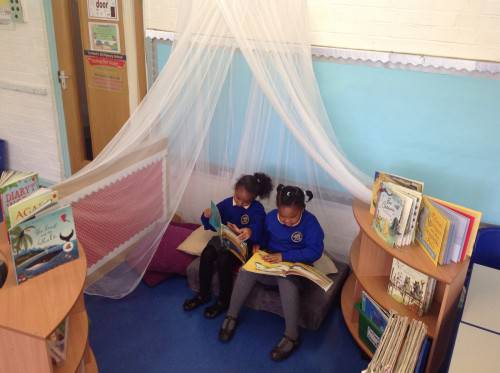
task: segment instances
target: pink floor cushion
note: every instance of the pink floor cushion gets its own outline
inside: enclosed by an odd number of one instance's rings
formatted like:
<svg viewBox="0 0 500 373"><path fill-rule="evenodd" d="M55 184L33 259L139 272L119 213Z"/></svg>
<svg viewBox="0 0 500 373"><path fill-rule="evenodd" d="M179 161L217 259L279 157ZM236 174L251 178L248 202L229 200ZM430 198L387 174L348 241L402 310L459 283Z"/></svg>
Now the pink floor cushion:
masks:
<svg viewBox="0 0 500 373"><path fill-rule="evenodd" d="M174 275L186 275L186 268L196 257L177 250L177 247L200 225L184 223L171 223L167 229L151 262L143 278L144 282L149 286L156 286L161 282Z"/></svg>

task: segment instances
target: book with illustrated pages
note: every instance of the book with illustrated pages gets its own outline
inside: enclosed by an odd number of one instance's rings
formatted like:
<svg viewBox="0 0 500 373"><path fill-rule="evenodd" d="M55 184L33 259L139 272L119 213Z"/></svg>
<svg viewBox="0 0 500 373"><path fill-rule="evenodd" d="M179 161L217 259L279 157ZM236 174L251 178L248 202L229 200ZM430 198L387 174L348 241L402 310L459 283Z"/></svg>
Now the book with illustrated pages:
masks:
<svg viewBox="0 0 500 373"><path fill-rule="evenodd" d="M243 263L245 263L247 257L248 251L248 246L246 242L240 240L236 234L226 225L222 223L221 216L216 204L211 200L211 216L209 220L210 225L215 229L219 236L221 241L222 246L228 250L234 255Z"/></svg>
<svg viewBox="0 0 500 373"><path fill-rule="evenodd" d="M58 201L58 192L47 188L40 188L35 192L15 203L8 208L11 225L13 227L38 211L44 209Z"/></svg>
<svg viewBox="0 0 500 373"><path fill-rule="evenodd" d="M380 190L375 213L372 223L372 226L379 236L390 246L394 246L400 234L399 229L402 220L406 202L402 195L396 192L387 183L383 183Z"/></svg>
<svg viewBox="0 0 500 373"><path fill-rule="evenodd" d="M388 321L389 314L364 291L362 291L361 304L361 308L365 315L378 327L380 331L384 331Z"/></svg>
<svg viewBox="0 0 500 373"><path fill-rule="evenodd" d="M250 272L274 276L286 277L292 275L304 277L318 285L326 292L327 292L334 282L327 276L312 266L296 262L288 262L270 263L265 261L263 257L266 253L262 251L258 251L244 264L243 269Z"/></svg>
<svg viewBox="0 0 500 373"><path fill-rule="evenodd" d="M438 265L441 254L441 251L445 249L447 243L450 226L450 222L442 212L432 204L430 199L424 196L422 202L422 210L419 217L416 238L418 243L431 260L433 264Z"/></svg>
<svg viewBox="0 0 500 373"><path fill-rule="evenodd" d="M432 298L436 280L418 271L395 258L393 258L388 287L388 294L398 302L407 306L413 311L420 316L427 312L432 302Z"/></svg>
<svg viewBox="0 0 500 373"><path fill-rule="evenodd" d="M374 216L377 204L377 203L382 185L383 182L390 182L411 190L415 191L419 193L423 193L424 183L420 181L414 180L400 176L383 172L377 171L375 174L374 181L372 187L372 196L370 206L370 213Z"/></svg>
<svg viewBox="0 0 500 373"><path fill-rule="evenodd" d="M38 175L32 172L10 171L3 171L0 177L0 223L5 225L4 231L8 231L11 227L11 220L9 216L9 207L19 201L25 198L39 189Z"/></svg>
<svg viewBox="0 0 500 373"><path fill-rule="evenodd" d="M61 207L57 205L37 212L33 215L9 230L11 246L11 250L16 278L18 284L58 266L78 258L78 244L71 206L67 205Z"/></svg>
<svg viewBox="0 0 500 373"><path fill-rule="evenodd" d="M434 197L428 197L434 202L435 202L451 211L452 211L461 215L469 221L465 234L465 238L460 254L460 261L465 260L466 256L471 257L474 246L482 215L482 213L478 211L462 206L452 203L441 200ZM464 228L458 228L461 229L466 229ZM462 222L460 225L462 226Z"/></svg>

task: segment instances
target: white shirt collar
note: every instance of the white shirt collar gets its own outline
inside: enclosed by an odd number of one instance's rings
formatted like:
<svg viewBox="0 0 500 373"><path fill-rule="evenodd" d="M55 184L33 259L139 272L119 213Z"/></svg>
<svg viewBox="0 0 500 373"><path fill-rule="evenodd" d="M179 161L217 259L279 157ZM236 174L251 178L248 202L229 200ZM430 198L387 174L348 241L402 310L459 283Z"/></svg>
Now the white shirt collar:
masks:
<svg viewBox="0 0 500 373"><path fill-rule="evenodd" d="M283 223L280 219L279 217L279 213L277 211L277 219L279 223L288 227L294 227L300 224L303 214L303 211L302 211L299 219L297 223L291 226L288 226Z"/></svg>
<svg viewBox="0 0 500 373"><path fill-rule="evenodd" d="M232 202L233 206L237 206L236 202L235 201L234 197L233 196ZM251 204L247 206L238 206L243 208L245 209L248 209L251 205Z"/></svg>

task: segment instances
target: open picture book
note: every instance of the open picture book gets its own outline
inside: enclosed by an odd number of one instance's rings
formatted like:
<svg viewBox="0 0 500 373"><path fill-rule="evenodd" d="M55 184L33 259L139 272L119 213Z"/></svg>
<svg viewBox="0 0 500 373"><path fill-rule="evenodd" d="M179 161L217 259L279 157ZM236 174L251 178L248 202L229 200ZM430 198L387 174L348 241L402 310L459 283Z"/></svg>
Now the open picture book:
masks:
<svg viewBox="0 0 500 373"><path fill-rule="evenodd" d="M300 276L308 279L318 285L326 292L327 292L334 282L327 276L315 268L304 263L292 262L269 263L262 258L266 253L262 251L257 251L248 261L243 267L246 271L267 275L285 277L293 275Z"/></svg>
<svg viewBox="0 0 500 373"><path fill-rule="evenodd" d="M242 241L238 239L238 235L231 230L228 226L222 223L221 216L216 204L211 200L211 216L209 222L211 226L215 229L219 236L221 241L222 246L228 250L234 255L243 263L245 263L247 256L248 250L247 243Z"/></svg>

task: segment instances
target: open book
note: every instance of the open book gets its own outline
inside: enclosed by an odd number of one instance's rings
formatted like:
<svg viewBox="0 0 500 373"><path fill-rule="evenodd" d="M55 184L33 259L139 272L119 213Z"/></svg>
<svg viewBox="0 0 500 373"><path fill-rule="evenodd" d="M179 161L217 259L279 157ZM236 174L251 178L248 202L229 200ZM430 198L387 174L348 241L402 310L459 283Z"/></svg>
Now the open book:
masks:
<svg viewBox="0 0 500 373"><path fill-rule="evenodd" d="M248 248L246 243L239 240L237 235L226 225L222 223L220 213L215 203L211 200L211 216L209 222L212 226L217 232L221 240L222 246L228 250L234 255L243 263L245 263L247 256Z"/></svg>
<svg viewBox="0 0 500 373"><path fill-rule="evenodd" d="M264 252L259 251L255 253L243 267L247 271L261 274L285 277L292 275L300 276L308 279L319 286L326 292L332 286L333 282L330 278L315 268L306 264L297 262L288 262L272 263L266 262L263 258Z"/></svg>

